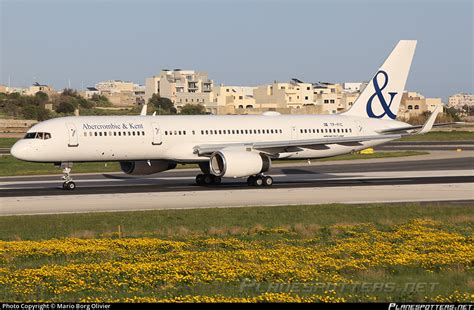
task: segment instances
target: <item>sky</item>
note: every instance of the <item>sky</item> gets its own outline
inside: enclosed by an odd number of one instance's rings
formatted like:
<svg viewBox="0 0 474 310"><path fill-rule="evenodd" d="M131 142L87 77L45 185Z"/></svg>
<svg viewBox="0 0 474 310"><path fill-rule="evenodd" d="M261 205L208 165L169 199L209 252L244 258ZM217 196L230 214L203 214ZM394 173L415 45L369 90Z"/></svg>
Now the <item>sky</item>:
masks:
<svg viewBox="0 0 474 310"><path fill-rule="evenodd" d="M428 97L441 97L445 102L449 95L460 92L474 92L474 75L473 0L338 0L326 1L280 0L276 1L184 0L165 1L137 0L100 1L84 0L0 0L0 84L15 86L28 86L37 81L61 89L70 86L80 89L108 79L119 79L144 84L145 78L159 74L160 70L180 68L207 72L215 84L250 86L289 81L292 77L307 82L353 82L369 80L400 39L417 39L418 43L406 89L419 92Z"/></svg>

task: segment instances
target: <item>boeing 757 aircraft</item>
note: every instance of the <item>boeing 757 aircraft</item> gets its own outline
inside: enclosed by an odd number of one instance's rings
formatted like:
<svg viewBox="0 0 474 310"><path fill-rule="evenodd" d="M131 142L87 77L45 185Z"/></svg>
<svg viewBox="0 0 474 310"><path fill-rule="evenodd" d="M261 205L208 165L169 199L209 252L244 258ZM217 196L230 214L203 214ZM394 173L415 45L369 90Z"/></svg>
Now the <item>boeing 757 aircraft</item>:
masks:
<svg viewBox="0 0 474 310"><path fill-rule="evenodd" d="M132 175L148 175L175 168L178 163L198 163L202 172L195 178L198 185L221 184L221 178L246 178L249 186L272 186L273 178L265 173L270 170L272 159L307 159L329 157L349 153L391 141L406 135L426 133L432 128L436 117L441 109L436 109L423 126L414 126L395 120L416 46L416 41L402 40L397 45L347 112L333 115L281 115L275 112L266 112L261 115L191 116L141 116L74 116L51 119L34 125L11 149L12 156L25 161L54 163L63 169L64 189L73 190L76 186L70 174L73 162L102 162L118 161L123 172Z"/></svg>

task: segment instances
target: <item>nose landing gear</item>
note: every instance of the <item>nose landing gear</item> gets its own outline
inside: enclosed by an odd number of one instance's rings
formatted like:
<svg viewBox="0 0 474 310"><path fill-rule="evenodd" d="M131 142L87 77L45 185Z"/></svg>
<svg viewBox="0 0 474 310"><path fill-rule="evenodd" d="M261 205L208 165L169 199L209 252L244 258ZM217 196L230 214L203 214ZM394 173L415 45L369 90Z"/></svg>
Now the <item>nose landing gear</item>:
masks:
<svg viewBox="0 0 474 310"><path fill-rule="evenodd" d="M61 163L61 167L63 172L63 176L62 178L64 181L62 188L65 190L74 190L76 187L76 185L73 180L70 174L72 165L72 163L67 162L65 163Z"/></svg>

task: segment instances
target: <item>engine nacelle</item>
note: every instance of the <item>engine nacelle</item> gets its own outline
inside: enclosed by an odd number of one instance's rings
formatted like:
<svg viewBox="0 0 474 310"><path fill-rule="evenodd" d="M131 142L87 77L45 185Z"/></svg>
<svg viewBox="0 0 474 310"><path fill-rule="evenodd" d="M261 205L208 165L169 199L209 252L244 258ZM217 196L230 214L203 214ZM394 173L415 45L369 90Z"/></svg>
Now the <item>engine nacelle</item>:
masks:
<svg viewBox="0 0 474 310"><path fill-rule="evenodd" d="M244 151L225 150L221 151L218 151L212 154L210 158L210 170L212 174L222 177L244 177L261 173L269 170L271 166L271 159L266 155L257 152L249 151Z"/></svg>
<svg viewBox="0 0 474 310"><path fill-rule="evenodd" d="M172 162L160 160L151 160L149 165L147 161L126 161L120 162L120 166L122 171L127 174L134 175L148 175L168 170L175 168L177 164Z"/></svg>

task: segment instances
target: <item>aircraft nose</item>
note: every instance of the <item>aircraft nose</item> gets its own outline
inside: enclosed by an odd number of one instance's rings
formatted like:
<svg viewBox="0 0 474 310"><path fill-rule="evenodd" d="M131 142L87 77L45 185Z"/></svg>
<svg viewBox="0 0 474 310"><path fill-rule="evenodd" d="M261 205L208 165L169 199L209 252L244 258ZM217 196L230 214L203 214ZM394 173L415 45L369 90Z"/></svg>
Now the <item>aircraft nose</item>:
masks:
<svg viewBox="0 0 474 310"><path fill-rule="evenodd" d="M12 147L10 151L11 155L16 158L22 160L28 160L29 155L31 155L31 146L26 141L20 140L15 143Z"/></svg>

